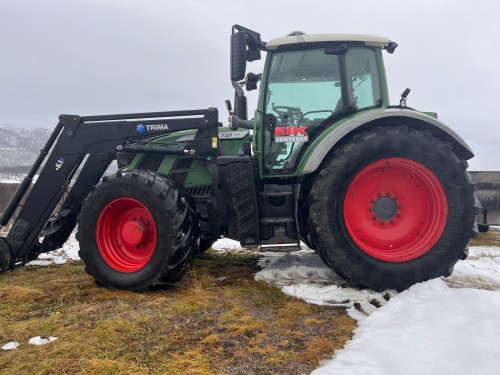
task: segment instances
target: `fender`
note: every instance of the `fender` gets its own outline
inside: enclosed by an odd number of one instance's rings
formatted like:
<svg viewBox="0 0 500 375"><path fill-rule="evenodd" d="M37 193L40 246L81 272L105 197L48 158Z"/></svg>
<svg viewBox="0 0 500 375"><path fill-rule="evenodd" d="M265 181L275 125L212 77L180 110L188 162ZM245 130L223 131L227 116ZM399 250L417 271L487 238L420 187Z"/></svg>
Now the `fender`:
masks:
<svg viewBox="0 0 500 375"><path fill-rule="evenodd" d="M439 120L424 113L409 109L399 108L388 108L388 109L372 111L357 116L348 120L332 130L327 134L322 137L309 147L304 156L305 162L298 175L302 175L314 172L320 165L325 157L339 141L353 132L359 129L363 130L370 127L387 125L402 124L419 129L425 129L430 131L434 137L447 141L452 145L453 150L458 156L467 160L473 157L474 153L470 147L456 132Z"/></svg>

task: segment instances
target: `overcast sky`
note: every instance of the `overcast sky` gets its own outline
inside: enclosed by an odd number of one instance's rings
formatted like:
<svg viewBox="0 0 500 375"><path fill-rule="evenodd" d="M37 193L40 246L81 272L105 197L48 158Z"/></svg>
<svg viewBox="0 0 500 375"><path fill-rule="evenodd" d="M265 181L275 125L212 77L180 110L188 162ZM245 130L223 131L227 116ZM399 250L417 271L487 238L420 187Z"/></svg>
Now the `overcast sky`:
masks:
<svg viewBox="0 0 500 375"><path fill-rule="evenodd" d="M260 32L265 41L295 30L302 30L308 33L360 33L386 36L400 45L393 55L384 53L392 104L397 104L405 87L412 88L407 105L421 110L437 112L440 119L458 132L475 151L476 156L470 163L472 170L500 170L500 125L495 108L500 106L499 70L500 66L500 2L491 0L441 0L307 1L255 0L249 1L227 0L216 1L204 0L155 1L137 0L0 0L0 125L53 128L60 113L86 115L205 108L212 106L219 108L222 121L227 117L223 100L234 97L229 78L229 37L232 25L237 23ZM251 63L249 71L260 72L261 63Z"/></svg>

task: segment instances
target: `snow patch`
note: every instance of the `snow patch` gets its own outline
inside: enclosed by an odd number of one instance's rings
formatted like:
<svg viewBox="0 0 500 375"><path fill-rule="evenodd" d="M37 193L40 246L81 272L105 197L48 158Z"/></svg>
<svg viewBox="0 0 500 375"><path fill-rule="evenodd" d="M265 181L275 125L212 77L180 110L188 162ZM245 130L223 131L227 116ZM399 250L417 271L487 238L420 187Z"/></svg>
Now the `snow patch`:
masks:
<svg viewBox="0 0 500 375"><path fill-rule="evenodd" d="M321 305L344 306L350 316L359 322L353 338L343 349L336 352L331 360L323 363L323 367L317 369L311 374L375 375L404 373L409 375L474 373L490 375L497 374L500 365L500 247L472 247L468 258L457 263L454 273L448 278L439 278L415 285L404 292L388 291L378 293L368 289L362 290L348 287L344 281L324 265L315 253L302 251L288 254L266 254L259 263L263 268L254 278L276 285L288 295L303 299L308 302Z"/></svg>
<svg viewBox="0 0 500 375"><path fill-rule="evenodd" d="M58 339L57 337L52 337L52 336L46 339L39 336L35 336L37 337L32 337L28 342L29 344L39 346L48 344Z"/></svg>
<svg viewBox="0 0 500 375"><path fill-rule="evenodd" d="M10 342L2 346L2 350L15 350L19 347L20 343L18 342Z"/></svg>
<svg viewBox="0 0 500 375"><path fill-rule="evenodd" d="M36 336L29 339L28 344L39 346L48 344L58 339L58 337L55 337L51 336L48 338L43 338L40 336ZM2 346L3 351L4 350L13 350L17 349L20 345L20 343L18 342L10 342Z"/></svg>
<svg viewBox="0 0 500 375"><path fill-rule="evenodd" d="M1 173L0 174L0 183L15 184L21 183L24 178L24 175L17 174Z"/></svg>
<svg viewBox="0 0 500 375"><path fill-rule="evenodd" d="M54 264L65 264L69 260L79 260L80 258L78 255L79 248L79 244L75 237L75 232L73 232L68 239L62 248L51 252L45 253L39 255L38 259L28 263L25 265L32 266L44 266Z"/></svg>
<svg viewBox="0 0 500 375"><path fill-rule="evenodd" d="M450 286L475 288L493 290L500 290L500 247L488 247L482 246L480 247L471 247L468 258L463 261L459 261L455 266L453 274L445 280Z"/></svg>
<svg viewBox="0 0 500 375"><path fill-rule="evenodd" d="M324 264L319 256L313 251L309 249L286 254L274 253L266 253L258 264L264 268L255 275L256 281L265 281L280 287L285 294L301 299L313 304L347 307L349 316L357 320L362 320L398 293L394 291L387 291L379 293L369 289L358 289L348 287L343 279Z"/></svg>
<svg viewBox="0 0 500 375"><path fill-rule="evenodd" d="M248 252L250 251L246 249L241 246L240 242L227 238L223 237L222 238L218 240L212 245L211 249L218 253L219 254L224 254L230 252L235 252L240 253L244 252Z"/></svg>
<svg viewBox="0 0 500 375"><path fill-rule="evenodd" d="M396 374L403 373L407 375L434 374L497 374L500 367L500 324L498 319L500 308L500 293L486 290L450 288L442 279L435 279L424 283L418 284L403 292L359 323L352 340L341 350L335 353L333 360L313 372L314 375L327 374Z"/></svg>
<svg viewBox="0 0 500 375"><path fill-rule="evenodd" d="M277 253L265 253L263 258L259 261L259 265L265 269L256 274L255 279L259 281L266 281L279 286L283 286L288 285L292 282L305 282L323 283L342 282L342 279L337 275L322 262L318 255L311 250L303 250L287 254Z"/></svg>

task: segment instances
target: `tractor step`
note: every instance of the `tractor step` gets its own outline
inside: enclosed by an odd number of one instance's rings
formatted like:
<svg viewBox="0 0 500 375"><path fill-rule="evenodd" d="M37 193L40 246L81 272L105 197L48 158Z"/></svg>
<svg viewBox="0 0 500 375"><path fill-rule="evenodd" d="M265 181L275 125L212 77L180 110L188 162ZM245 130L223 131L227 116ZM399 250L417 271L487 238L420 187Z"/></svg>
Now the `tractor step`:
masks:
<svg viewBox="0 0 500 375"><path fill-rule="evenodd" d="M297 247L299 239L296 216L296 210L300 185L296 184L289 184L285 185L275 184L264 184L263 190L260 194L260 202L262 215L260 222L261 245L280 245L284 244L288 249L288 243ZM267 250L270 251L284 251L282 250Z"/></svg>
<svg viewBox="0 0 500 375"><path fill-rule="evenodd" d="M291 244L270 245L261 245L260 247L260 251L263 252L284 252L288 253L297 251L301 250L301 246L296 243Z"/></svg>
<svg viewBox="0 0 500 375"><path fill-rule="evenodd" d="M293 192L289 191L272 191L268 192L262 192L261 191L260 196L264 197L268 197L270 196L275 197L280 196L284 197L285 196L293 196ZM277 186L279 186L278 184Z"/></svg>
<svg viewBox="0 0 500 375"><path fill-rule="evenodd" d="M265 217L260 220L261 223L268 224L288 223L292 223L296 221L295 220L293 217L275 217L269 218L271 217Z"/></svg>

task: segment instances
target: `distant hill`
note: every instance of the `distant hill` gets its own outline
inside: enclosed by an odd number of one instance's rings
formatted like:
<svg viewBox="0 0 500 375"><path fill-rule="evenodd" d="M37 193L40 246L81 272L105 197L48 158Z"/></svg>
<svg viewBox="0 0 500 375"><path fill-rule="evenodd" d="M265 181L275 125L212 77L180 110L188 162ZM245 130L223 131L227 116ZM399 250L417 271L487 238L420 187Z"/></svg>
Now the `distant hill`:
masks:
<svg viewBox="0 0 500 375"><path fill-rule="evenodd" d="M0 125L0 183L19 184L30 170L52 132L51 130L42 128L13 128ZM104 175L116 173L117 169L116 162L113 162L106 171ZM35 174L33 181L38 177Z"/></svg>
<svg viewBox="0 0 500 375"><path fill-rule="evenodd" d="M41 150L52 132L48 129L40 128L20 128L0 127L0 172L7 173L25 172L27 169L22 167L27 167L32 165L38 156Z"/></svg>

